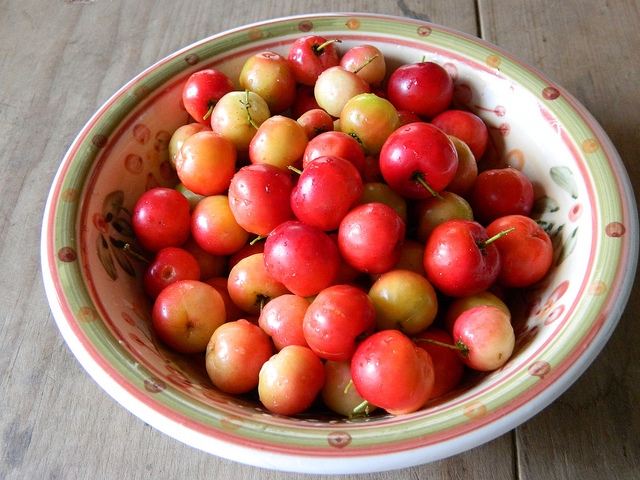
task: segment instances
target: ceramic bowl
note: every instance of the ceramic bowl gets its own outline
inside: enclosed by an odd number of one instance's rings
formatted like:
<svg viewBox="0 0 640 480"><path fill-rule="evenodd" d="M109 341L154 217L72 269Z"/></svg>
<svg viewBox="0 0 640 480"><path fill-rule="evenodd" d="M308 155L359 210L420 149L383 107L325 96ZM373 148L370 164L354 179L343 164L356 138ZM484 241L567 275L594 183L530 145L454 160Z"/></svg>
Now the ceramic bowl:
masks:
<svg viewBox="0 0 640 480"><path fill-rule="evenodd" d="M216 34L168 56L127 83L100 108L77 136L58 169L46 204L41 243L43 279L57 327L77 359L98 384L127 409L148 424L186 444L224 458L265 468L308 473L358 473L388 470L430 462L468 450L513 429L551 403L578 378L596 357L616 326L630 293L637 260L638 228L635 201L623 164L601 127L571 95L547 77L506 52L473 37L421 21L364 14L327 14L271 20ZM181 87L191 73L206 66L220 69L235 79L248 55L266 50L284 53L295 38L309 34L341 38L340 51L361 43L375 44L385 55L389 68L426 59L441 63L456 81L455 103L480 115L489 127L491 143L486 163L519 168L534 180L536 195L534 215L553 239L556 254L552 271L541 283L523 293L513 313L517 339L514 355L502 369L466 380L456 391L432 402L416 413L398 416L380 414L365 418L350 419L310 414L290 418L271 414L253 400L223 394L212 386L201 364L172 353L159 342L150 328L150 303L139 286L140 268L119 247L133 237L128 216L118 205L130 209L142 192L153 186L170 184L174 179L168 160L167 145L172 131L189 120L180 102Z"/></svg>

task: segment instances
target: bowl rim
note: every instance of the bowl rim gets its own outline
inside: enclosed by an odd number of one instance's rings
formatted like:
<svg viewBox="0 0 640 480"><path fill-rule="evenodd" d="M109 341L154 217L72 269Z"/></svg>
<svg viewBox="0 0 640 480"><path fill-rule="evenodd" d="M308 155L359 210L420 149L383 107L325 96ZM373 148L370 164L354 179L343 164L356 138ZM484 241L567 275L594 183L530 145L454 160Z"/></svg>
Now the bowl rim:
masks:
<svg viewBox="0 0 640 480"><path fill-rule="evenodd" d="M585 340L581 355L565 362L558 370L547 388L537 392L533 402L523 402L492 421L464 433L462 437L446 438L435 444L382 454L352 455L346 450L335 451L336 456L290 454L284 449L267 452L257 447L246 447L236 442L230 445L224 438L213 438L184 423L168 417L155 405L149 405L137 394L134 387L124 383L114 375L101 352L82 341L80 331L67 321L67 315L75 316L64 297L65 292L59 282L59 252L50 240L55 234L56 225L66 221L68 225L77 226L77 218L57 218L55 202L63 195L63 187L60 183L71 165L75 152L101 116L108 112L112 105L151 72L201 46L238 33L254 31L279 24L327 19L387 21L391 23L430 28L493 51L561 92L569 107L578 112L594 133L618 173L618 189L625 194L620 198L626 217L627 238L638 238L637 210L630 182L621 159L604 131L587 110L567 92L536 69L496 46L468 34L428 22L396 16L348 12L344 13L323 13L290 16L256 22L217 33L189 45L167 56L150 66L120 88L95 112L74 140L57 171L46 203L43 220L41 242L41 265L45 290L54 318L64 339L80 363L95 381L116 400L136 416L168 435L196 448L236 461L266 468L311 473L360 473L387 470L415 465L447 457L479 445L497 437L532 417L563 393L588 367L599 353L617 325L631 292L638 256L637 242L625 240L624 254L631 268L616 273L615 285L620 287L607 297L610 313Z"/></svg>

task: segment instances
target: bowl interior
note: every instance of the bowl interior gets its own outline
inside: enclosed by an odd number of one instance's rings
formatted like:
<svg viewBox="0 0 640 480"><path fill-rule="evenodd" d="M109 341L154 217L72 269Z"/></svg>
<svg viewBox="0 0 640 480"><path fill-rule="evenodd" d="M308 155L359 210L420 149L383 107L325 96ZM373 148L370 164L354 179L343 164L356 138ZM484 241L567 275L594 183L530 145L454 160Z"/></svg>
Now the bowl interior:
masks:
<svg viewBox="0 0 640 480"><path fill-rule="evenodd" d="M635 270L637 229L635 205L621 161L596 123L571 96L536 71L502 51L466 35L423 22L368 15L327 15L274 20L222 33L181 50L148 69L119 90L87 123L65 157L50 193L43 229L43 272L48 295L58 326L76 356L95 380L128 409L162 431L200 449L246 463L289 470L316 471L315 459L336 458L335 471L370 471L416 464L454 454L500 435L543 408L569 386L594 358L615 326L626 301ZM484 161L487 166L514 166L533 178L536 192L535 215L553 239L556 253L553 270L542 283L526 291L512 306L517 335L517 348L511 360L499 371L467 378L458 390L427 405L423 410L406 416L376 415L369 418L346 419L319 412L290 418L269 414L254 398L224 395L210 384L201 359L174 354L157 340L150 326L150 303L139 286L141 266L122 250L123 245L134 241L128 213L142 192L156 185L174 185L175 175L169 164L167 147L172 131L189 120L180 99L182 85L192 72L209 66L223 71L235 80L246 57L267 49L285 54L294 38L311 33L341 39L340 51L361 43L374 43L384 54L390 68L426 58L444 65L456 82L455 103L480 115L490 128L491 145ZM382 457L385 461L363 462L362 458Z"/></svg>

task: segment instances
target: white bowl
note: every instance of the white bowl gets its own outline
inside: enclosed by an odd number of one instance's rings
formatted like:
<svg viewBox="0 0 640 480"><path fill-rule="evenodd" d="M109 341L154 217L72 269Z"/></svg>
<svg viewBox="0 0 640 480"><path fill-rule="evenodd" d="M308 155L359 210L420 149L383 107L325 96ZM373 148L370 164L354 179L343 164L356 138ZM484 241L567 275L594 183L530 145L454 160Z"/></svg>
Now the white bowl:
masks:
<svg viewBox="0 0 640 480"><path fill-rule="evenodd" d="M505 52L476 38L417 20L362 14L323 14L271 20L217 34L170 55L131 80L100 108L78 135L63 160L51 188L44 216L41 248L44 283L54 317L66 342L83 367L112 397L148 424L191 446L231 460L272 469L311 473L362 473L408 467L454 455L495 438L530 418L563 393L593 361L615 328L630 293L637 261L638 227L635 201L625 169L611 142L590 114L568 93L539 72ZM455 392L431 403L418 412L402 416L381 415L351 420L310 414L289 418L271 414L253 401L223 394L212 386L201 363L173 353L159 343L150 327L150 303L139 287L139 268L116 245L132 238L127 214L114 203L129 208L147 187L170 184L175 178L168 164L167 143L172 131L189 119L180 102L181 86L193 71L214 66L235 78L248 55L268 49L284 53L295 38L310 33L342 39L341 51L362 42L378 45L391 67L427 59L444 65L456 81L456 101L480 115L490 128L492 142L486 161L497 166L512 165L533 178L537 195L535 215L554 239L557 257L552 271L542 284L524 294L514 314L518 342L513 357L502 369L464 382Z"/></svg>

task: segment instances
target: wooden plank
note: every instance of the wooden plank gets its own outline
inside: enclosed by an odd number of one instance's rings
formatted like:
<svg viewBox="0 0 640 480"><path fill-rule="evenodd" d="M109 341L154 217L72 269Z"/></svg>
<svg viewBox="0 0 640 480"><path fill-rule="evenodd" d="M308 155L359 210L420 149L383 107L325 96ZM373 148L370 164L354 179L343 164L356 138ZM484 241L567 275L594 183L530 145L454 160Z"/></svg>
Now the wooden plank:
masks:
<svg viewBox="0 0 640 480"><path fill-rule="evenodd" d="M481 2L481 26L486 39L506 49L539 69L569 90L594 116L611 138L623 161L634 186L640 183L640 166L636 160L640 140L640 104L637 81L640 74L640 16L637 2L571 1L564 2L488 0ZM636 478L640 468L640 421L635 409L640 397L640 373L636 360L640 354L640 334L638 330L636 313L640 300L636 289L615 333L593 365L560 399L517 431L518 462L522 479L557 478Z"/></svg>

